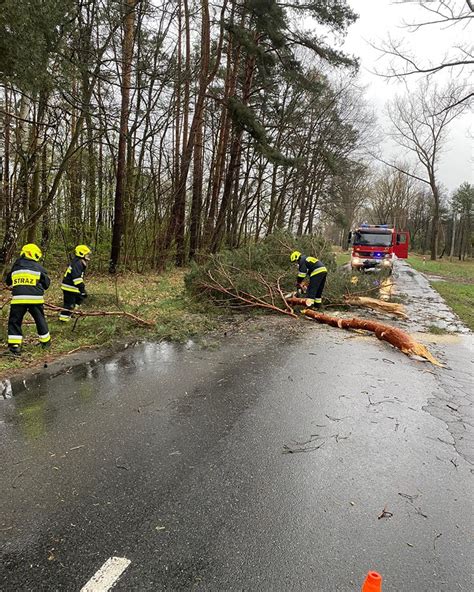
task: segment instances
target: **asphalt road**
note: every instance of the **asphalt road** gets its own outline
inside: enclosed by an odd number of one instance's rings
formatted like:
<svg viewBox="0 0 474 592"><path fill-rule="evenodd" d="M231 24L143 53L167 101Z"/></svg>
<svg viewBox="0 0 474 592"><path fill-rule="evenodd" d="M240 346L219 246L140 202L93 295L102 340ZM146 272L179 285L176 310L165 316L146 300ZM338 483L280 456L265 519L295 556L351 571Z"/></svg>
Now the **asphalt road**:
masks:
<svg viewBox="0 0 474 592"><path fill-rule="evenodd" d="M472 335L458 335L430 347L448 367L442 370L411 359L370 337L350 334L303 320L271 319L263 332L255 326L223 338L218 349L193 345L143 344L103 360L89 362L57 376L44 376L13 387L14 397L0 402L1 484L1 591L80 591L111 556L130 561L113 589L124 591L198 590L215 591L358 591L369 568L384 576L384 592L472 591L473 451L468 435L472 424Z"/></svg>

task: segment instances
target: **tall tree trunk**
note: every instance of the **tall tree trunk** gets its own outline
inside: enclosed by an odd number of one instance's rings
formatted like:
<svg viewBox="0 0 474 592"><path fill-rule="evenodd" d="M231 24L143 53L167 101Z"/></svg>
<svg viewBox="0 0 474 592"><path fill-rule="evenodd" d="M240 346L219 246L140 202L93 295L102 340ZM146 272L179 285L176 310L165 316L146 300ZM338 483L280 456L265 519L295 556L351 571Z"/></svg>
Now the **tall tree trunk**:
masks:
<svg viewBox="0 0 474 592"><path fill-rule="evenodd" d="M88 212L87 221L90 231L93 232L96 226L97 192L96 178L97 176L97 167L92 124L92 118L89 112L86 117L87 141L87 175L86 196L88 207Z"/></svg>
<svg viewBox="0 0 474 592"><path fill-rule="evenodd" d="M455 240L456 234L456 214L453 210L452 226L451 239L450 254L449 258L451 262L454 255Z"/></svg>
<svg viewBox="0 0 474 592"><path fill-rule="evenodd" d="M5 106L4 129L4 148L3 169L2 173L3 177L1 181L2 185L0 189L0 215L6 224L9 216L10 188L10 127L11 123L10 102L9 89L5 84Z"/></svg>
<svg viewBox="0 0 474 592"><path fill-rule="evenodd" d="M32 181L30 198L29 202L28 207L31 212L35 211L39 206L40 192L40 172L41 162L39 158L37 158L33 174ZM27 234L27 243L36 243L36 224L32 224L28 229Z"/></svg>
<svg viewBox="0 0 474 592"><path fill-rule="evenodd" d="M177 184L175 211L175 235L174 235L176 246L176 266L183 266L186 260L185 243L186 194L186 187L189 168L194 147L194 139L198 122L196 122L193 128L193 137L188 137L189 119L190 84L191 78L190 58L191 50L190 32L189 9L187 0L183 0L184 16L185 46L185 66L184 85L183 108L182 149L181 165L179 169L179 175L177 180ZM194 108L202 110L202 103ZM199 113L197 118L201 118L201 113Z"/></svg>
<svg viewBox="0 0 474 592"><path fill-rule="evenodd" d="M433 177L430 181L433 197L433 206L432 225L430 243L430 260L437 260L438 246L439 225L440 207L440 200L438 188Z"/></svg>
<svg viewBox="0 0 474 592"><path fill-rule="evenodd" d="M229 112L226 104L229 98L235 94L241 57L241 49L239 45L234 48L231 35L229 35L227 45L226 77L224 82L223 103L220 120L215 161L212 166L211 194L209 206L203 232L203 244L209 245L212 239L220 192L225 168L228 142L231 132L232 124ZM234 26L235 7L235 3L233 3L229 20L229 25ZM241 25L244 21L244 16L242 16Z"/></svg>
<svg viewBox="0 0 474 592"><path fill-rule="evenodd" d="M193 169L193 181L192 196L190 218L190 233L189 258L193 260L199 247L201 220L203 181L203 118L201 117L197 125L194 150Z"/></svg>
<svg viewBox="0 0 474 592"><path fill-rule="evenodd" d="M75 151L68 164L68 175L70 183L69 202L69 214L68 221L69 237L74 243L83 242L79 240L81 229L82 210L81 203L81 149ZM71 124L71 135L74 135L78 124L78 115L76 109L72 107ZM73 94L76 95L78 90L76 80L73 83ZM79 134L81 133L79 129Z"/></svg>
<svg viewBox="0 0 474 592"><path fill-rule="evenodd" d="M40 196L42 205L46 199L48 188L48 176L47 161L48 153L46 141L43 146L41 161L41 192ZM48 245L50 237L50 207L44 213L42 218L41 237L41 245L44 246Z"/></svg>
<svg viewBox="0 0 474 592"><path fill-rule="evenodd" d="M121 243L123 232L124 213L123 209L124 201L124 193L126 186L126 151L128 131L128 122L130 107L130 91L133 51L135 12L136 6L139 0L124 0L124 28L122 46L122 71L120 127L118 151L114 208L114 219L112 233L112 241L109 268L109 273L115 273L120 259Z"/></svg>
<svg viewBox="0 0 474 592"><path fill-rule="evenodd" d="M223 191L222 200L210 245L211 252L216 252L220 245L223 235L224 225L228 208L230 203L231 193L235 176L238 172L237 167L240 161L240 154L242 146L243 128L233 125L234 131L230 150L229 159ZM247 106L251 93L252 85L256 62L256 58L252 55L247 58L246 64L244 81L242 93L242 103ZM258 39L256 35L254 41L258 46Z"/></svg>
<svg viewBox="0 0 474 592"><path fill-rule="evenodd" d="M196 134L200 135L200 141L202 145L202 136L203 114L205 95L212 78L209 74L210 54L210 27L208 1L202 0L201 57L199 87L194 113L185 148L182 155L178 183L176 189L172 214L170 225L174 226L174 235L176 239L176 264L181 267L185 262L185 215L186 185L193 152L196 148ZM196 222L200 213L195 209L201 199L202 193L196 193L193 188L194 212L190 215L196 225L193 230L194 240L197 234ZM202 151L200 145L196 151ZM190 49L187 38L187 49Z"/></svg>

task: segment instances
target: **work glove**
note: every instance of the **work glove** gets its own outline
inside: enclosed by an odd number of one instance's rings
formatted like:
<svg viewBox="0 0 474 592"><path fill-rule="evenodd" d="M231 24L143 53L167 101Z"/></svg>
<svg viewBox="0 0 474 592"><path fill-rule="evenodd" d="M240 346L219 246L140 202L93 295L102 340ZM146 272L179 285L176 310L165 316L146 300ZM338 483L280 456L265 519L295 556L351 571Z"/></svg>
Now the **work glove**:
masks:
<svg viewBox="0 0 474 592"><path fill-rule="evenodd" d="M297 287L297 293L300 294L305 294L306 292L306 285L302 284L298 284Z"/></svg>

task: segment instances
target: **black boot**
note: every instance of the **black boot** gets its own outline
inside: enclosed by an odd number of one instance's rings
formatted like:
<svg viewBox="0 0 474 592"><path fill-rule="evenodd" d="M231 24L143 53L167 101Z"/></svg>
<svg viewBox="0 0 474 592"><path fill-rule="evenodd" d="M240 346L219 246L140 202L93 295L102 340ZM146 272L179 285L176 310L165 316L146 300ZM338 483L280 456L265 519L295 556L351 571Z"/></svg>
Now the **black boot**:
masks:
<svg viewBox="0 0 474 592"><path fill-rule="evenodd" d="M17 345L9 345L8 348L11 354L16 356L20 356L21 354L21 346Z"/></svg>
<svg viewBox="0 0 474 592"><path fill-rule="evenodd" d="M44 343L40 343L42 349L45 350L50 348L51 346L51 340L49 341Z"/></svg>

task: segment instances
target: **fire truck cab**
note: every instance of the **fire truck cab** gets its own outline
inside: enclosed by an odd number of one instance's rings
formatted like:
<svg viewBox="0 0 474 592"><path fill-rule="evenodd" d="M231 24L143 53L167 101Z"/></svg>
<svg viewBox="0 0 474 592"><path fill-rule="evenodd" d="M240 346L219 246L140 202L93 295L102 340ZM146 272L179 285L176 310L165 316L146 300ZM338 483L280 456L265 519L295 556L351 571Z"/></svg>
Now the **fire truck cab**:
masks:
<svg viewBox="0 0 474 592"><path fill-rule="evenodd" d="M379 268L386 269L391 272L394 260L398 258L408 258L409 232L405 231L400 231L387 225L376 225L362 224L350 233L349 240L352 246L351 259L351 268L357 270L365 270L373 268Z"/></svg>

